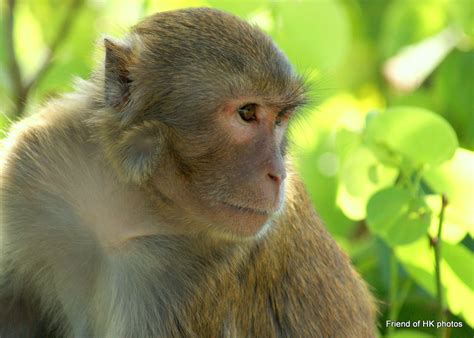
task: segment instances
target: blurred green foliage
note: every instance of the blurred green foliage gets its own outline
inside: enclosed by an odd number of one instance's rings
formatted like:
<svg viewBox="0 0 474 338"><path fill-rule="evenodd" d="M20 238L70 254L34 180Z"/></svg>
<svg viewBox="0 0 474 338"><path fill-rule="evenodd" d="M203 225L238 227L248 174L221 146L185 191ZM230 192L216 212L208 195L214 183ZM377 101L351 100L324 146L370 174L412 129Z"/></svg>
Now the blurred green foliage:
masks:
<svg viewBox="0 0 474 338"><path fill-rule="evenodd" d="M99 55L95 51L101 43L101 34L120 36L140 18L153 12L193 6L209 6L229 11L259 26L273 37L299 71L307 75L312 85L311 98L318 104L306 111L291 127L292 153L317 210L338 242L347 252L380 301L380 334L392 337L429 337L443 334L447 337L472 337L474 324L474 143L474 4L472 0L316 0L296 1L165 0L157 1L83 0L23 0L17 1L13 14L13 41L22 84L34 83L27 92L26 112L31 113L46 99L72 89L73 77L87 77ZM1 3L2 29L0 36L0 130L6 131L10 123L21 113L18 104L18 85L13 79L7 25L7 1ZM409 321L440 319L461 322L462 327L443 330L425 327L402 329L386 328L386 319Z"/></svg>

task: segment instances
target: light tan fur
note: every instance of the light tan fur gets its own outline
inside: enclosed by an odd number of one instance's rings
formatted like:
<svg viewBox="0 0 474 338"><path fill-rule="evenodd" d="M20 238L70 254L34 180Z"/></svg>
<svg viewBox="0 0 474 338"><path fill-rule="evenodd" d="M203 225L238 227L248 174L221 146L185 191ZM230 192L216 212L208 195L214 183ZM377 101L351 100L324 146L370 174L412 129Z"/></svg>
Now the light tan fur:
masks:
<svg viewBox="0 0 474 338"><path fill-rule="evenodd" d="M287 166L288 176L276 194L282 194L283 204L269 192L276 187L275 178L280 172L282 136L269 127L261 127L262 132L275 137L274 141L253 132L257 125L240 121L234 139L223 136L233 131L218 131L215 112L229 102L261 99L263 109L257 113L270 122L276 107L296 105L303 95L282 54L260 31L227 14L207 9L197 9L158 14L137 25L125 43L105 41L107 56L105 72L99 68L91 80L80 83L75 93L51 102L41 111L15 125L2 145L1 172L0 337L97 337L375 337L375 311L372 299L365 285L319 220L297 175ZM190 54L174 60L158 60L156 55L183 43ZM208 62L200 66L186 64L187 60L207 59L194 44L198 38L209 44ZM186 78L172 67L174 62L195 71ZM217 52L228 53L229 45L239 50L234 59L219 58ZM219 204L223 200L239 205L236 210L221 211ZM240 65L238 58L244 50L249 64ZM222 115L235 121L231 111ZM229 82L217 80L226 74ZM167 85L174 88L171 94L166 91ZM257 82L245 81L254 75ZM169 83L164 74L173 75Z"/></svg>

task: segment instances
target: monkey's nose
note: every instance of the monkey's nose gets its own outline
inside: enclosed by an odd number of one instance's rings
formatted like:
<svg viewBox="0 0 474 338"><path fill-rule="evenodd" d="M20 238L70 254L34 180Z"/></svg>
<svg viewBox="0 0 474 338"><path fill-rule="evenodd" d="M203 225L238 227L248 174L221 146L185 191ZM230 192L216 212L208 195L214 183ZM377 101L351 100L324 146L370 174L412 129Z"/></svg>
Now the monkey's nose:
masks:
<svg viewBox="0 0 474 338"><path fill-rule="evenodd" d="M279 184L286 178L286 172L281 172L283 173L269 173L267 174L270 179L276 183Z"/></svg>

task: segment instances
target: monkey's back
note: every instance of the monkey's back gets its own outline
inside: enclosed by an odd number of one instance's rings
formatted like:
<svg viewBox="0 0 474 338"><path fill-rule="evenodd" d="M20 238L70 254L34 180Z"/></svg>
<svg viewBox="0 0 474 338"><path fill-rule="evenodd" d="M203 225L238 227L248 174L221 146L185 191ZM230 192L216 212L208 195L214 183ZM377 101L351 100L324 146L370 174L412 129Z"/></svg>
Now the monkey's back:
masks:
<svg viewBox="0 0 474 338"><path fill-rule="evenodd" d="M92 165L95 153L89 140L89 136L81 118L81 107L74 107L74 100L64 100L46 107L43 111L16 124L2 145L1 154L1 185L0 189L2 221L0 225L1 230L0 279L2 283L0 289L0 307L8 308L9 304L4 299L11 290L17 295L12 302L22 302L25 317L23 325L27 328L29 321L37 321L38 326L47 317L48 325L63 320L63 314L56 310L64 306L59 301L60 297L84 297L92 292L86 289L92 284L91 277L98 265L96 261L98 248L93 234L82 226L83 221L78 208L92 196L87 195L87 182L97 176ZM0 311L0 336L10 337L3 326L8 321L9 315ZM75 257L80 257L83 265L82 274L75 273L77 268L68 263ZM38 333L29 332L25 336L37 335ZM10 304L14 309L16 304Z"/></svg>

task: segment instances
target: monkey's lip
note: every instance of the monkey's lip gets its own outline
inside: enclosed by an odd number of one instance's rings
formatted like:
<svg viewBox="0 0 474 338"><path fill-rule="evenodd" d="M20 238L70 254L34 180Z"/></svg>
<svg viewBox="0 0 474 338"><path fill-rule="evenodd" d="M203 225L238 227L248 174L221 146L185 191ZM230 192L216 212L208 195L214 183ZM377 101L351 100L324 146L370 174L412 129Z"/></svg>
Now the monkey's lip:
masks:
<svg viewBox="0 0 474 338"><path fill-rule="evenodd" d="M269 216L274 212L267 210L257 209L239 205L223 201L220 201L220 204L235 211L237 211L241 213L245 213L249 214L249 213L258 215L263 216Z"/></svg>

